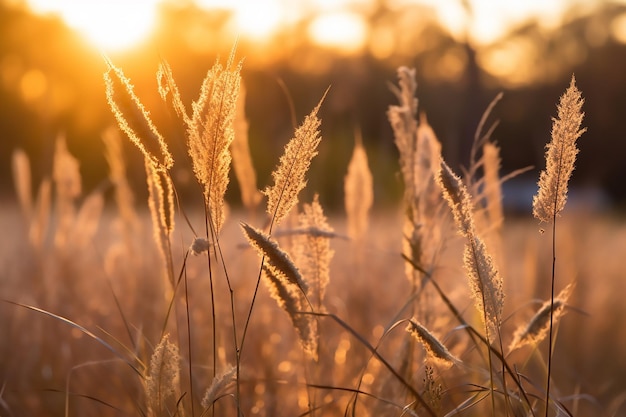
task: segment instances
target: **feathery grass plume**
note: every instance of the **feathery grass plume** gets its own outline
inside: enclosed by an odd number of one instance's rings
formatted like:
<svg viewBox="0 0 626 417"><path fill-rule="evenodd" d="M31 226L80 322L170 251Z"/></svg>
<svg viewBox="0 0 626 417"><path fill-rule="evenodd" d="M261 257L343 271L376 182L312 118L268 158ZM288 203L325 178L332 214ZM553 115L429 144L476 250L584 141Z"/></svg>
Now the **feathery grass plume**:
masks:
<svg viewBox="0 0 626 417"><path fill-rule="evenodd" d="M441 244L441 218L438 214L442 206L440 194L434 180L439 164L441 147L424 115L418 124L417 115L418 104L415 94L417 87L415 79L415 69L400 67L398 71L399 87L390 86L399 101L399 105L390 106L387 115L394 132L394 139L400 155L399 161L404 184L404 203L406 214L403 227L403 253L426 270L431 269L434 263ZM407 265L405 271L414 291L418 291L421 285L422 273Z"/></svg>
<svg viewBox="0 0 626 417"><path fill-rule="evenodd" d="M149 410L149 416L155 416L166 415L163 410L166 406L167 399L177 393L180 374L180 357L178 347L169 341L169 334L165 334L156 347L151 357L149 369L144 381L144 389Z"/></svg>
<svg viewBox="0 0 626 417"><path fill-rule="evenodd" d="M573 288L573 284L568 284L554 299L553 306L550 300L544 302L527 324L519 327L514 334L513 339L509 347L509 352L526 345L535 345L543 340L548 334L550 326L550 313L552 310L554 326L565 313L565 307Z"/></svg>
<svg viewBox="0 0 626 417"><path fill-rule="evenodd" d="M152 161L156 168L161 171L170 169L174 162L173 158L168 149L166 142L152 121L148 112L133 91L133 86L120 68L115 67L109 59L105 58L108 68L104 75L107 100L120 128L139 149L147 160Z"/></svg>
<svg viewBox="0 0 626 417"><path fill-rule="evenodd" d="M387 115L394 132L395 143L400 153L400 165L402 174L405 184L405 198L411 200L417 195L413 188L416 183L414 175L414 169L416 146L417 121L416 119L418 103L415 94L417 87L415 79L415 69L410 69L401 65L397 71L400 89L392 85L391 88L397 97L400 105L393 105L389 107Z"/></svg>
<svg viewBox="0 0 626 417"><path fill-rule="evenodd" d="M499 325L501 320L505 297L502 278L496 267L491 255L488 251L483 241L476 236L469 237L469 243L465 245L464 256L464 266L469 279L470 287L471 292L475 301L477 310L484 313L485 325L489 327L489 335L492 340L498 333Z"/></svg>
<svg viewBox="0 0 626 417"><path fill-rule="evenodd" d="M114 196L120 217L124 226L122 231L126 234L125 238L128 243L132 236L139 226L139 222L137 214L134 207L134 194L128 182L126 169L123 154L121 138L117 129L110 127L103 132L102 136L105 146L105 155L109 168L109 178L114 187Z"/></svg>
<svg viewBox="0 0 626 417"><path fill-rule="evenodd" d="M441 204L441 195L438 187L436 183L435 178L440 168L441 158L441 144L437 138L425 115L421 114L420 121L417 130L415 163L414 161L415 195L418 198L419 212L423 218L428 222L437 217Z"/></svg>
<svg viewBox="0 0 626 417"><path fill-rule="evenodd" d="M461 234L467 238L474 234L474 222L472 212L472 200L466 188L459 177L454 173L446 163L442 160L440 166L441 168L437 180L441 187L444 196L450 207L457 225Z"/></svg>
<svg viewBox="0 0 626 417"><path fill-rule="evenodd" d="M245 113L245 103L246 91L243 83L241 83L238 97L236 105L236 111L234 121L234 139L231 144L231 151L234 171L239 184L243 205L249 209L253 209L258 206L262 199L262 195L257 186L257 176L252 161L248 138L248 123Z"/></svg>
<svg viewBox="0 0 626 417"><path fill-rule="evenodd" d="M276 169L272 174L274 185L266 188L263 192L268 198L267 211L272 219L272 224L279 224L298 202L298 194L306 185L305 176L312 159L317 153L317 147L321 140L320 130L319 129L321 122L317 115L328 89L318 104L295 131L295 135L288 143Z"/></svg>
<svg viewBox="0 0 626 417"><path fill-rule="evenodd" d="M469 193L459 177L455 175L446 163L442 160L440 173L437 178L442 189L445 198L448 202L460 232L466 237L467 241L464 252L464 266L469 279L471 293L474 299L477 310L482 313L484 323L488 330L490 339L495 336L498 332L504 301L503 281L487 248L483 241L477 236L474 225L471 199Z"/></svg>
<svg viewBox="0 0 626 417"><path fill-rule="evenodd" d="M563 209L567 200L568 183L574 168L575 159L578 152L575 141L587 130L580 128L584 115L582 108L584 101L581 92L576 88L574 75L572 77L570 85L564 94L560 99L557 118L553 118L553 123L550 142L546 145L546 169L540 173L538 194L533 198L533 216L542 222L550 223Z"/></svg>
<svg viewBox="0 0 626 417"><path fill-rule="evenodd" d="M33 213L32 190L32 184L30 164L27 154L21 149L14 149L12 156L12 163L13 177L15 189L23 216L25 221L30 222Z"/></svg>
<svg viewBox="0 0 626 417"><path fill-rule="evenodd" d="M280 248L277 242L261 231L247 224L242 222L241 226L249 242L257 251L260 257L265 257L265 266L274 276L298 287L305 295L308 290L308 285L303 279L300 272L293 262L289 255Z"/></svg>
<svg viewBox="0 0 626 417"><path fill-rule="evenodd" d="M148 202L152 220L154 238L165 266L170 283L174 287L173 266L171 255L171 244L170 240L174 227L174 195L173 184L168 174L161 171L158 168L151 160L145 159L146 178L149 194Z"/></svg>
<svg viewBox="0 0 626 417"><path fill-rule="evenodd" d="M367 231L368 223L368 215L373 203L374 198L373 191L373 178L368 165L368 157L362 142L362 138L359 130L355 136L356 138L353 153L348 166L348 172L344 179L344 199L347 216L348 226L348 235L353 239L357 240L363 237Z"/></svg>
<svg viewBox="0 0 626 417"><path fill-rule="evenodd" d="M424 268L429 270L436 261L437 253L441 249L442 239L442 221L446 218L441 215L443 202L440 190L434 178L438 174L441 158L441 145L424 115L422 115L417 129L415 159L413 170L414 174L414 184L412 184L412 199L405 201L407 208L407 217L404 224L404 236L408 237L404 241L404 253ZM420 274L412 266L407 264L406 271L407 276L416 279Z"/></svg>
<svg viewBox="0 0 626 417"><path fill-rule="evenodd" d="M304 351L313 359L317 362L318 356L318 337L317 322L315 316L299 313L309 310L309 304L303 293L298 286L276 275L274 270L267 265L263 265L263 269L265 280L271 295L282 309L288 314L299 337Z"/></svg>
<svg viewBox="0 0 626 417"><path fill-rule="evenodd" d="M161 59L157 72L157 81L159 94L164 102L168 102L168 97L171 97L171 104L177 115L187 124L191 123L185 107L182 101L180 93L173 77L172 70L167 61Z"/></svg>
<svg viewBox="0 0 626 417"><path fill-rule="evenodd" d="M313 288L318 307L321 308L323 301L326 287L330 279L330 263L334 255L334 251L330 247L330 239L334 232L333 228L329 225L327 219L319 202L319 196L316 194L311 204L304 204L303 211L299 217L299 225L302 230L315 232L311 233L305 233L298 235L295 243L296 253L295 259L300 268L302 275Z"/></svg>
<svg viewBox="0 0 626 417"><path fill-rule="evenodd" d="M445 346L427 329L415 319L410 319L406 329L407 333L408 332L420 342L425 348L427 355L427 359L439 365L448 366L462 362L451 354Z"/></svg>
<svg viewBox="0 0 626 417"><path fill-rule="evenodd" d="M31 223L29 231L29 239L33 247L40 249L42 245L47 233L50 220L51 202L51 182L48 178L44 178L40 184L36 199L34 216Z"/></svg>
<svg viewBox="0 0 626 417"><path fill-rule="evenodd" d="M188 125L188 151L193 163L193 169L198 182L202 185L213 231L217 236L223 225L226 211L224 197L229 181L228 175L231 161L230 146L234 138L233 122L235 117L237 98L239 91L241 78L240 74L242 63L233 66L234 54L234 48L225 68L217 61L209 71L202 84L199 97L192 105L193 113Z"/></svg>
<svg viewBox="0 0 626 417"><path fill-rule="evenodd" d="M65 137L60 135L57 139L55 147L53 166L53 178L56 189L56 207L58 220L54 238L55 246L59 248L64 247L66 244L76 216L75 200L79 197L82 191L81 180L78 160L68 151L65 139Z"/></svg>
<svg viewBox="0 0 626 417"><path fill-rule="evenodd" d="M210 386L205 393L201 401L201 405L206 409L210 408L218 398L235 380L237 375L237 368L231 365L219 374L215 376Z"/></svg>

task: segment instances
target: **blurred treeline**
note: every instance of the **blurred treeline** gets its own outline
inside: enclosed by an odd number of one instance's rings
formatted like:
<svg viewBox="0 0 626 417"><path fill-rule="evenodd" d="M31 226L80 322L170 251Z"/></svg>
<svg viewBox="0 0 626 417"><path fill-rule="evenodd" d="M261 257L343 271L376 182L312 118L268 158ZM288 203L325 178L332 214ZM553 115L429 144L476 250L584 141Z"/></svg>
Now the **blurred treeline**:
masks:
<svg viewBox="0 0 626 417"><path fill-rule="evenodd" d="M584 96L587 132L580 141L581 150L573 180L575 186L605 191L616 206L626 203L623 163L626 159L625 125L626 99L626 46L613 34L625 21L626 6L601 2L593 12L569 11L560 27L546 29L531 20L493 45L477 46L467 39L457 39L435 21L433 12L418 6L391 8L382 0L367 17L370 27L368 46L360 52L347 54L314 45L306 35L306 20L276 35L272 40L259 44L242 37L238 40L237 57L243 57L251 146L261 188L267 184L269 174L293 131L290 103L291 99L298 124L331 85L331 89L321 110L323 141L310 175L310 192L320 192L324 204L337 207L342 201L343 178L357 131L362 133L375 175L376 199L379 204L395 202L400 192L396 152L386 114L387 106L396 102L388 86L396 81L395 70L399 64L417 68L419 104L443 144L444 157L456 168L467 164L473 134L486 107L499 91L505 94L489 119L500 123L492 135L502 148L502 174L531 165L536 167L523 176L533 182L543 165L543 157L557 103L573 72ZM12 194L10 163L11 150L21 146L30 155L34 182L50 174L55 138L65 134L70 151L80 159L85 191L106 184L107 169L101 135L114 121L106 102L102 75L106 68L101 53L64 26L59 18L34 16L23 9L0 2L0 185L3 199ZM186 7L163 6L157 31L147 42L123 53L108 56L123 69L177 156L174 177L183 196L196 191L186 158L183 126L158 97L155 73L160 59L169 61L186 104L195 99L202 79L219 54L224 63L235 40L226 24L228 12L206 12L186 3ZM132 182L142 183L143 165L136 151L126 144ZM237 186L232 180L229 199L237 205Z"/></svg>

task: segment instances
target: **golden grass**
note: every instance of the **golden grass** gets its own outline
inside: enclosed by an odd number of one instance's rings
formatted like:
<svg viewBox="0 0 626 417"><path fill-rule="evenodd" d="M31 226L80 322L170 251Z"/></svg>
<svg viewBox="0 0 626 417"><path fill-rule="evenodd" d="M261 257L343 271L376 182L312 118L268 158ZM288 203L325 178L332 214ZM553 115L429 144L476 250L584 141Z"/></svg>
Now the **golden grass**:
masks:
<svg viewBox="0 0 626 417"><path fill-rule="evenodd" d="M357 146L346 181L366 197L359 208L348 198L348 218L326 215L318 198L299 206L298 199L321 138L320 101L288 143L265 193L270 221L263 227L253 227L256 184L248 183L247 212L235 212L230 221L224 217L223 198L229 166L240 71L231 56L225 68L217 63L208 73L189 117L166 62L159 67L159 93L187 125L189 150L206 207L176 207L167 154L122 72L109 64L109 97L122 129L144 153L150 202L135 209L117 138L105 138L117 206L101 212L102 196L98 191L83 198L77 162L62 140L57 141L54 172L57 210L51 211L50 184L42 180L39 200L20 224L0 224L14 231L15 241L2 247L3 297L11 303L1 303L2 342L0 410L8 415L275 416L279 415L370 416L376 415L463 416L508 415L617 415L624 409L619 394L626 385L616 382L626 368L619 360L626 338L617 318L626 316L620 295L622 264L604 261L601 244L626 248L626 230L611 223L583 223L564 215L559 231L570 234L557 248L564 266L561 279L576 280L577 292L568 290L533 309L532 300L545 299L546 267L552 260L548 246L528 221L501 222L497 149L479 140L484 153L462 181L440 158L440 146L424 117L418 121L414 71L400 69L399 105L391 107L388 113L400 152L400 168L406 188L401 210L367 216L371 188L364 151ZM549 337L557 352L553 362L537 348L546 336L547 311L558 331ZM16 181L22 207L28 207L27 199L26 177ZM27 176L27 156L18 153L15 172ZM146 120L123 123L129 107ZM486 244L498 243L498 269ZM461 236L450 227L446 198ZM194 224L207 224L206 236L196 236ZM553 381L553 391L540 388L547 377ZM146 233L150 217L155 234ZM473 179L482 164L484 177ZM486 210L476 202L488 199ZM478 196L482 183L488 191ZM599 362L611 364L602 371Z"/></svg>

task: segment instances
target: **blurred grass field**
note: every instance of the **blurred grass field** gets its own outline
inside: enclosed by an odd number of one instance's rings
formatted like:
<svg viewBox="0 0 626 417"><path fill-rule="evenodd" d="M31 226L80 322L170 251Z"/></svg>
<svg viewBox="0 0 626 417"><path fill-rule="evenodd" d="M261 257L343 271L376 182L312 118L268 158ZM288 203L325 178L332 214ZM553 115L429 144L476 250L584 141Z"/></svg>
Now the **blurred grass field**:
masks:
<svg viewBox="0 0 626 417"><path fill-rule="evenodd" d="M110 341L119 350L123 344L146 357L158 341L167 305L160 290L162 283L147 213L141 215L142 232L132 237L136 252L119 251L121 233L113 208L106 209L93 239L84 246L61 253L48 246L37 252L28 243L26 226L15 203L5 202L0 217L0 228L6 236L0 242L1 298L34 306L68 318ZM553 372L555 389L575 415L625 415L626 358L623 354L626 342L623 266L622 254L626 254L626 227L621 218L574 211L563 216L559 233L557 285L574 280L576 286L558 332ZM0 306L1 324L0 367L2 415L63 415L66 388L70 390L70 416L137 415L141 386L131 370L104 347L72 326L22 307L4 302ZM398 210L373 213L366 243L360 248L348 240L334 239L332 245L337 254L333 260L326 304L329 311L343 318L366 339L375 343L406 302L409 289L401 256L401 214ZM242 402L249 415L298 415L306 411L303 359L291 322L262 287L242 364ZM520 323L525 322L548 293L550 256L548 241L531 218L519 217L509 220L503 232L503 273L507 295L503 327L512 330ZM385 374L359 343L335 324L326 321L321 328L320 386L351 387L362 370L367 368L365 390ZM206 258L194 257L187 262L194 379L199 387L210 384L210 316ZM246 245L237 222L250 219L249 212L232 212L223 232L222 243L236 296L237 314L244 315L253 290L259 261ZM460 259L460 239L451 239L445 251L445 268L437 272L437 280L460 310L471 316L472 308ZM443 309L435 322L448 331L441 335L455 354L464 352L461 331L452 329L450 316ZM328 404L323 415L342 415L349 393L319 388L320 397ZM169 327L187 357L184 311L179 307ZM181 222L173 240L174 262L179 265L191 235ZM225 304L218 302L219 340L227 347L230 326ZM395 331L384 341L381 350L392 361L403 332ZM344 218L338 213L329 219L339 236L347 233ZM223 300L228 294L222 279L215 279L217 300ZM219 359L225 362L233 353L220 347ZM522 362L533 353L525 349L517 360ZM203 219L198 215L190 217L198 223Z"/></svg>

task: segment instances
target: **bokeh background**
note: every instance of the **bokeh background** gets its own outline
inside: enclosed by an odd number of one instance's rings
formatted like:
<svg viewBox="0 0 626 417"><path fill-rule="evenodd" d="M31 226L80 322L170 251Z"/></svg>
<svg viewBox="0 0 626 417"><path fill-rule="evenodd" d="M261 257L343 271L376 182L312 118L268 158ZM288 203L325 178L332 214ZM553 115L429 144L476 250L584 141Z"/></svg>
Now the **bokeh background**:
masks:
<svg viewBox="0 0 626 417"><path fill-rule="evenodd" d="M396 203L402 187L397 177L397 156L385 111L395 100L388 84L396 82L396 68L401 65L417 68L419 105L442 142L444 156L453 168L466 165L474 132L484 110L499 91L505 94L491 116L500 123L492 136L502 148L503 174L528 166L536 167L507 184L504 198L509 209L528 211L543 157L558 99L574 74L584 96L587 132L580 141L580 152L570 200L600 208L624 208L626 199L622 168L626 155L624 116L626 108L626 1L593 0L510 1L476 0L196 0L75 1L49 0L0 0L0 193L11 196L10 154L15 147L23 148L30 156L35 184L50 172L54 140L60 134L65 135L70 151L80 159L85 190L99 186L107 176L101 134L115 123L106 102L102 75L106 68L103 53L124 70L174 150L184 157L184 138L182 126L157 95L155 72L161 58L169 61L187 104L194 100L203 76L219 55L224 62L236 41L238 58L245 58L243 74L247 89L247 112L250 122L250 141L261 188L268 182L269 173L293 131L293 109L298 124L320 98L328 86L332 87L321 111L323 137L317 172L313 169L309 189L321 194L324 205L336 208L342 200L342 181L356 132L360 130L370 154L378 204ZM193 180L186 163L174 171L178 185ZM140 157L130 149L128 159L136 158L137 175L144 175ZM229 197L236 204L236 185L233 181Z"/></svg>

